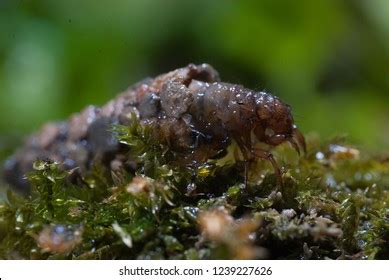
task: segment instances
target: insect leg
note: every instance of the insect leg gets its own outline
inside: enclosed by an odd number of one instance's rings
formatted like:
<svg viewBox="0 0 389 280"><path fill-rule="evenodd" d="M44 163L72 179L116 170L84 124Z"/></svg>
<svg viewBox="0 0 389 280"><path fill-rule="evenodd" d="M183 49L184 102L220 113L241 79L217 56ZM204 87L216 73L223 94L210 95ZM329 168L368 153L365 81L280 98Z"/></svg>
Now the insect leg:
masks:
<svg viewBox="0 0 389 280"><path fill-rule="evenodd" d="M248 149L243 138L241 137L236 137L234 138L238 145L242 153L244 160L244 179L245 187L247 187L248 181L248 173L250 165L250 158L249 153L250 155L250 149Z"/></svg>
<svg viewBox="0 0 389 280"><path fill-rule="evenodd" d="M301 132L297 127L298 126L294 126L293 131L293 138L297 140L297 143L301 146L302 146L304 153L305 156L307 153L306 143L304 135Z"/></svg>
<svg viewBox="0 0 389 280"><path fill-rule="evenodd" d="M280 169L272 154L270 152L255 148L256 149L252 149L252 154L262 159L267 160L271 163L274 169L277 180L278 185L282 186L283 184L281 173Z"/></svg>
<svg viewBox="0 0 389 280"><path fill-rule="evenodd" d="M286 141L288 141L296 151L300 157L300 148L297 143L295 139L294 138L290 138Z"/></svg>

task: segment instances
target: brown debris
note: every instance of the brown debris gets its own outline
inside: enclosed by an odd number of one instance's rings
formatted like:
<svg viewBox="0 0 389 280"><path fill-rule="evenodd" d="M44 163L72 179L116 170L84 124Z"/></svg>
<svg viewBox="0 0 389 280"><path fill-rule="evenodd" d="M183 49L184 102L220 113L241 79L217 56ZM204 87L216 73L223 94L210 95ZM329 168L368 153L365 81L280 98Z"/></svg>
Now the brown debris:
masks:
<svg viewBox="0 0 389 280"><path fill-rule="evenodd" d="M39 247L45 252L64 254L71 252L77 245L81 243L82 239L82 228L73 228L69 226L59 225L48 225L43 228L36 239Z"/></svg>
<svg viewBox="0 0 389 280"><path fill-rule="evenodd" d="M254 245L253 242L255 238L256 231L259 226L259 220L252 218L248 218L234 219L225 208L221 207L219 208L201 212L198 217L198 222L199 228L205 239L215 242L219 244L223 244L228 247L235 259L244 259L265 258L267 254L265 249Z"/></svg>
<svg viewBox="0 0 389 280"><path fill-rule="evenodd" d="M126 188L127 192L132 194L135 195L136 195L143 192L149 192L150 190L151 182L147 178L139 176L137 176L133 178L133 179L128 185Z"/></svg>

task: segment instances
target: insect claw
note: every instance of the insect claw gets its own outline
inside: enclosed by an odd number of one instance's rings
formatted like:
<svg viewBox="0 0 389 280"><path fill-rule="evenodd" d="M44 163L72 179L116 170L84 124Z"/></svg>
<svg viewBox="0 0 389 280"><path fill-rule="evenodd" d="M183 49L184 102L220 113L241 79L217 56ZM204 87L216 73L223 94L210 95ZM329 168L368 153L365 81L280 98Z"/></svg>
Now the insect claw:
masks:
<svg viewBox="0 0 389 280"><path fill-rule="evenodd" d="M288 138L288 141L296 151L300 157L300 148L294 138L290 138L289 140Z"/></svg>
<svg viewBox="0 0 389 280"><path fill-rule="evenodd" d="M308 154L307 153L306 143L304 135L301 132L296 126L294 126L293 133L293 141L296 140L299 145L303 148L304 155Z"/></svg>

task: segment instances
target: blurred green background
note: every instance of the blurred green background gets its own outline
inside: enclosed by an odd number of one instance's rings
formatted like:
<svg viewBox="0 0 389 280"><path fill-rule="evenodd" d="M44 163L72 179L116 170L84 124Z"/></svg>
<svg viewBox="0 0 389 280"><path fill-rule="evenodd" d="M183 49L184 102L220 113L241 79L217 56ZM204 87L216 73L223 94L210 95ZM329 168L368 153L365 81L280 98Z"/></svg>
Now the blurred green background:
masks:
<svg viewBox="0 0 389 280"><path fill-rule="evenodd" d="M389 148L389 0L361 1L320 0L316 1L258 1L208 0L186 1L172 0L114 1L70 0L66 1L0 0L0 157L5 157L21 140L23 135L38 128L45 121L64 118L90 104L101 105L133 83L147 76L153 76L190 63L210 63L219 71L223 80L270 92L279 96L293 107L296 121L304 133L315 131L324 138L346 134L349 141L371 150L381 151Z"/></svg>

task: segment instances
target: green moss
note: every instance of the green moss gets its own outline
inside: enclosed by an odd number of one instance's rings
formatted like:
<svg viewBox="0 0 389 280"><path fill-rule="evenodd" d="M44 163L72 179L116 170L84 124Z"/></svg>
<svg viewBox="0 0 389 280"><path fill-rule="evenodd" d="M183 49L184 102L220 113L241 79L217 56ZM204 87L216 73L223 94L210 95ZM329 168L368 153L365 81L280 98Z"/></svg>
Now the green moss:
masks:
<svg viewBox="0 0 389 280"><path fill-rule="evenodd" d="M274 150L275 157L283 167L283 187L276 186L276 179L268 163L261 161L251 164L249 172L249 183L245 186L243 165L239 162L230 161L232 155L197 166L188 167L173 163L180 155L159 144L152 136L151 128L134 121L129 127L114 127L114 132L120 141L130 147L130 156L137 161L137 170L132 175L123 171L110 173L101 166L94 166L89 174L76 184L71 179L75 171L63 171L59 163L43 161L36 162L32 173L27 176L33 187L30 197L22 197L9 191L6 200L0 204L0 259L176 259L245 258L316 259L336 258L357 259L389 259L389 162L356 150L349 149L335 140L322 144L318 139L308 138L308 154L300 159L288 145L283 145ZM342 152L335 152L332 145L337 144L347 149Z"/></svg>

